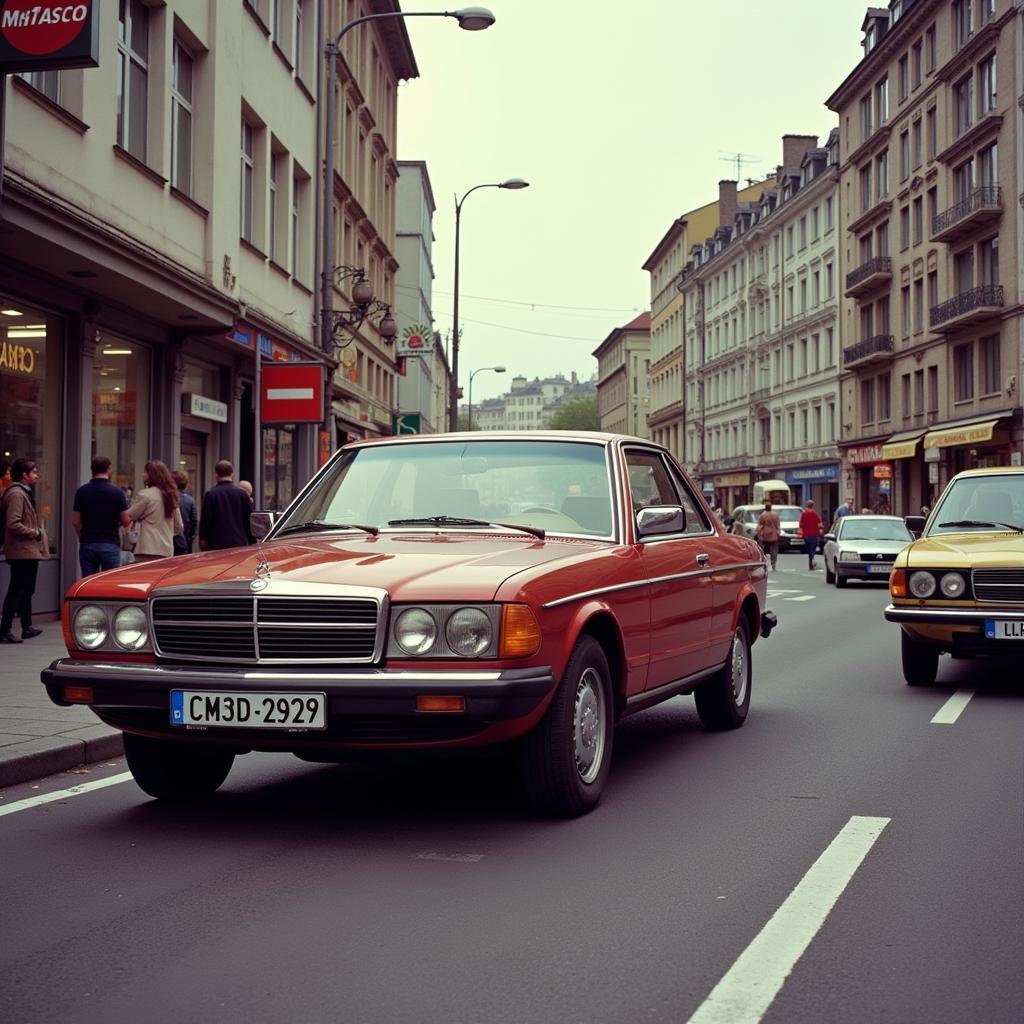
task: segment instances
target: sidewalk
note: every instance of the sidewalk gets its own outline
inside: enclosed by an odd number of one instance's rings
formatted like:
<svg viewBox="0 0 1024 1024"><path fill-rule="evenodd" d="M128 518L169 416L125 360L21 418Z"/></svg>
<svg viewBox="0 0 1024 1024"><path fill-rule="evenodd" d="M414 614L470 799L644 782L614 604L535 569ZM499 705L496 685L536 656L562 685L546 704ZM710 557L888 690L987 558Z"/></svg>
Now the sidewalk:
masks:
<svg viewBox="0 0 1024 1024"><path fill-rule="evenodd" d="M43 634L19 645L0 644L0 788L32 780L80 765L119 756L122 752L122 733L104 724L85 706L59 707L51 702L40 680L40 672L54 660L66 656L60 621L39 621L35 623L43 629Z"/></svg>

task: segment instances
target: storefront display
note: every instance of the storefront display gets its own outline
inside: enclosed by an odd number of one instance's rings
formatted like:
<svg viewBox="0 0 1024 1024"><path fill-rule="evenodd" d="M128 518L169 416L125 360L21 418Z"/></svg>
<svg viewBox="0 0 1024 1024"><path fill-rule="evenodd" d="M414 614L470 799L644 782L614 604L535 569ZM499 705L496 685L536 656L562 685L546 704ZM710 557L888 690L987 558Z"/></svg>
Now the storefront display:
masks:
<svg viewBox="0 0 1024 1024"><path fill-rule="evenodd" d="M94 379L91 453L105 455L112 460L112 481L131 495L143 486L142 471L146 462L152 457L149 432L150 414L150 351L138 344L104 334L96 352L93 367Z"/></svg>

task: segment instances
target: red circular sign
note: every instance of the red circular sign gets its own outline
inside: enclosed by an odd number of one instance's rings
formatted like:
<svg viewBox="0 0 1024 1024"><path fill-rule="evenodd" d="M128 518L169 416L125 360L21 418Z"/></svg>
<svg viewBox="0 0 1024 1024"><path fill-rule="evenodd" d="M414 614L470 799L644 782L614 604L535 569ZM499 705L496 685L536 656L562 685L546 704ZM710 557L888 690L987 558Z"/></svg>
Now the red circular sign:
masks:
<svg viewBox="0 0 1024 1024"><path fill-rule="evenodd" d="M66 49L83 30L89 19L91 2L68 2L64 0L10 0L0 8L0 32L10 45L23 53L40 56L50 55Z"/></svg>

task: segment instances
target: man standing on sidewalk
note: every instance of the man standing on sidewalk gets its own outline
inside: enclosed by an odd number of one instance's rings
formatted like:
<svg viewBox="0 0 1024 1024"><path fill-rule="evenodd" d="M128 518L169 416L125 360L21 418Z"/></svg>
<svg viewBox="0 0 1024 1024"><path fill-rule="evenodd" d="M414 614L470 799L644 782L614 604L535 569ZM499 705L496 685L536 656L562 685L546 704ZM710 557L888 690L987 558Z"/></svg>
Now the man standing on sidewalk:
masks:
<svg viewBox="0 0 1024 1024"><path fill-rule="evenodd" d="M803 537L809 561L808 571L817 569L815 558L823 532L821 519L815 509L813 500L808 500L799 521L799 528Z"/></svg>
<svg viewBox="0 0 1024 1024"><path fill-rule="evenodd" d="M91 463L92 479L77 489L73 503L72 526L79 539L79 558L82 575L87 576L100 571L116 568L120 566L120 527L127 528L130 524L127 499L123 490L111 482L111 459L102 455L95 455Z"/></svg>
<svg viewBox="0 0 1024 1024"><path fill-rule="evenodd" d="M234 468L230 461L222 460L215 465L217 484L207 491L203 499L199 526L200 550L217 550L252 544L253 538L250 532L249 519L253 505L243 490L233 482Z"/></svg>

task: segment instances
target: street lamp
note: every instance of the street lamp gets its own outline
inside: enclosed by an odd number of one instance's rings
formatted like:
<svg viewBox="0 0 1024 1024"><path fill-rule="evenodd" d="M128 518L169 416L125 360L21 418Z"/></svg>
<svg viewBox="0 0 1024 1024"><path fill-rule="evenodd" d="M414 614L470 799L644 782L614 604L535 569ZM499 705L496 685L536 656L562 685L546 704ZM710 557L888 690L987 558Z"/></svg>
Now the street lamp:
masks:
<svg viewBox="0 0 1024 1024"><path fill-rule="evenodd" d="M492 187L513 190L519 190L529 187L529 183L521 178L512 178L498 183L483 183L469 189L461 198L456 197L456 205L454 263L453 326L453 335L451 353L451 381L449 405L449 430L457 431L458 373L459 329L459 272L460 240L460 221L462 204L469 195L478 189Z"/></svg>
<svg viewBox="0 0 1024 1024"><path fill-rule="evenodd" d="M478 373L487 370L493 371L497 373L506 373L506 368L502 365L477 368L469 374L468 398L467 431L471 431L472 427L472 387L473 377Z"/></svg>

